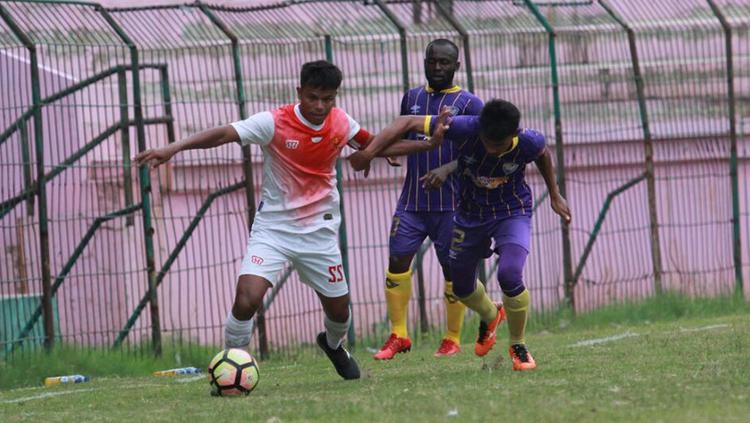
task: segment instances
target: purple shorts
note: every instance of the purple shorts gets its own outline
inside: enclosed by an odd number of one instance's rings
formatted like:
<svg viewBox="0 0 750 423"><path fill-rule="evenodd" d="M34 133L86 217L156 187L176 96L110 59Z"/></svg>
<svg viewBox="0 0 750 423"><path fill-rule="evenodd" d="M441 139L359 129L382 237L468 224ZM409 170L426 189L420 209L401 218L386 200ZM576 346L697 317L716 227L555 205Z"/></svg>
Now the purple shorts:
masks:
<svg viewBox="0 0 750 423"><path fill-rule="evenodd" d="M433 241L439 262L445 269L449 264L449 249L452 236L453 218L454 212L412 212L397 210L393 217L389 240L389 256L407 256L415 254L427 237Z"/></svg>
<svg viewBox="0 0 750 423"><path fill-rule="evenodd" d="M512 243L520 246L529 251L531 238L531 215L520 215L507 217L500 219L491 219L483 221L478 221L464 216L460 213L455 213L453 235L449 251L450 260L467 263L474 262L489 257L493 252L497 253L503 245ZM494 248L491 247L494 240Z"/></svg>

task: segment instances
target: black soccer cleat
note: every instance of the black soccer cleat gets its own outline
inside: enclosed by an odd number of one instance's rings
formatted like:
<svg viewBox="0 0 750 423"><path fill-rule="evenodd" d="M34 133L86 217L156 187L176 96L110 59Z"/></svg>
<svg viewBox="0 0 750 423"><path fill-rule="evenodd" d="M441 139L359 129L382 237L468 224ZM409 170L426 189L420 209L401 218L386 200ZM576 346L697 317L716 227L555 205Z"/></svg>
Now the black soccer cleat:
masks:
<svg viewBox="0 0 750 423"><path fill-rule="evenodd" d="M326 332L322 332L318 334L316 339L317 343L326 354L334 366L338 374L343 378L347 380L358 379L360 378L360 372L357 364L353 356L341 345L335 350L330 348L327 343Z"/></svg>

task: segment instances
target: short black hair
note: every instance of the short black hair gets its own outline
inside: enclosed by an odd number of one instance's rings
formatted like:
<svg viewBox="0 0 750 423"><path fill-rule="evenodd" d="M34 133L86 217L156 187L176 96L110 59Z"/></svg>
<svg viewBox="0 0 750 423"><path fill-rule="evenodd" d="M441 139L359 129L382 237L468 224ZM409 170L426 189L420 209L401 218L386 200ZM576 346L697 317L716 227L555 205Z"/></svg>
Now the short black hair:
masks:
<svg viewBox="0 0 750 423"><path fill-rule="evenodd" d="M480 132L483 138L494 141L500 141L508 137L516 134L519 128L521 114L517 107L512 103L508 101L499 99L494 99L485 104L481 112L479 120L480 126Z"/></svg>
<svg viewBox="0 0 750 423"><path fill-rule="evenodd" d="M448 46L452 48L454 52L455 56L455 60L457 61L459 56L459 49L457 45L451 41L447 39L439 38L441 39L436 39L431 41L426 47L425 52L425 57L427 57L430 51L433 46Z"/></svg>
<svg viewBox="0 0 750 423"><path fill-rule="evenodd" d="M307 87L323 89L338 89L342 80L342 74L339 68L328 61L322 60L307 62L302 67L300 77L300 87Z"/></svg>

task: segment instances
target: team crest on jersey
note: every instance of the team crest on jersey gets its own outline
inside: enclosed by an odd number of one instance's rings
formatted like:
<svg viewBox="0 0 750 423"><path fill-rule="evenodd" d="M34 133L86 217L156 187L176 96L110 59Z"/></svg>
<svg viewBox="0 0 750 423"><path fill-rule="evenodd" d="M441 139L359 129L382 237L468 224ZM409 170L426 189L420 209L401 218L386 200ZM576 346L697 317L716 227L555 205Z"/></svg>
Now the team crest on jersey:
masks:
<svg viewBox="0 0 750 423"><path fill-rule="evenodd" d="M291 149L296 149L298 148L300 143L298 140L289 139L285 141L285 144L286 148Z"/></svg>
<svg viewBox="0 0 750 423"><path fill-rule="evenodd" d="M455 116L459 113L459 109L457 107L453 106L449 106L448 108L450 112L451 116Z"/></svg>
<svg viewBox="0 0 750 423"><path fill-rule="evenodd" d="M511 162L506 162L508 163L504 163L502 167L503 171L506 175L508 175L514 172L518 169L519 165L517 163Z"/></svg>
<svg viewBox="0 0 750 423"><path fill-rule="evenodd" d="M419 114L421 108L417 103L410 108L412 114Z"/></svg>
<svg viewBox="0 0 750 423"><path fill-rule="evenodd" d="M311 141L316 144L322 141L323 137L311 137Z"/></svg>

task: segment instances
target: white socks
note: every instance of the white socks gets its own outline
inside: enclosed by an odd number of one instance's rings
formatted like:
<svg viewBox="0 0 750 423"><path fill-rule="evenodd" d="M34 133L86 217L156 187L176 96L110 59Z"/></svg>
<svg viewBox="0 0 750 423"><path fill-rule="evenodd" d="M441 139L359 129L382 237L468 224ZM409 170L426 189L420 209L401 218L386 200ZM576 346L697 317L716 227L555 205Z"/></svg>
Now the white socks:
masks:
<svg viewBox="0 0 750 423"><path fill-rule="evenodd" d="M326 331L327 345L334 350L338 349L347 333L351 322L351 313L346 322L335 322L331 320L326 316L324 318L324 324Z"/></svg>
<svg viewBox="0 0 750 423"><path fill-rule="evenodd" d="M230 308L225 324L225 348L241 348L248 349L252 333L251 332L251 319L246 321L237 320L233 315Z"/></svg>
<svg viewBox="0 0 750 423"><path fill-rule="evenodd" d="M243 321L236 319L230 309L225 324L225 348L248 348L251 338L251 320L247 320ZM335 350L341 345L348 331L351 321L351 314L346 322L335 322L331 320L326 316L324 318L324 324L326 331L326 338L328 346Z"/></svg>

